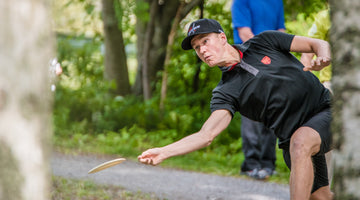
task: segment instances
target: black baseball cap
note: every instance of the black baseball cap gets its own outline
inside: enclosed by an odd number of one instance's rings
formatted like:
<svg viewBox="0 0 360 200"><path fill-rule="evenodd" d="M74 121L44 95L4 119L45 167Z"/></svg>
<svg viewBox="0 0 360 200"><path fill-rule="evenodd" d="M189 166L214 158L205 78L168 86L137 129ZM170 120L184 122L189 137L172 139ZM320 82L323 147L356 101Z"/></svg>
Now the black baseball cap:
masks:
<svg viewBox="0 0 360 200"><path fill-rule="evenodd" d="M220 24L220 23L215 20L211 19L209 19L203 18L205 19L200 19L195 21L191 23L188 30L187 37L183 40L181 45L184 50L188 50L192 49L191 41L193 37L200 34L211 33L222 33L224 32Z"/></svg>

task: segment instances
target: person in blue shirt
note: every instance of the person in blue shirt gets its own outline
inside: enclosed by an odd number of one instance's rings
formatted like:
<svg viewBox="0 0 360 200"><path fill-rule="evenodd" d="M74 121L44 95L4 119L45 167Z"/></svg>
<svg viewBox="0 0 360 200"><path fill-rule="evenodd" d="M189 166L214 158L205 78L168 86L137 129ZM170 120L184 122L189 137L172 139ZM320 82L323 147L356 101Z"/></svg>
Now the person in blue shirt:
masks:
<svg viewBox="0 0 360 200"><path fill-rule="evenodd" d="M231 8L233 28L234 44L241 44L260 33L267 30L276 30L285 32L284 12L282 0L234 0ZM275 148L276 144L276 137L271 130L267 129L262 123L251 120L244 116L241 117L241 131L243 143L242 149L244 153L245 159L241 166L241 173L256 179L265 179L271 176L275 170L276 152Z"/></svg>
<svg viewBox="0 0 360 200"><path fill-rule="evenodd" d="M269 30L276 30L284 32L285 30L284 9L282 0L234 0L231 8L233 28L234 42L236 44L240 44L246 41L256 35L264 31Z"/></svg>

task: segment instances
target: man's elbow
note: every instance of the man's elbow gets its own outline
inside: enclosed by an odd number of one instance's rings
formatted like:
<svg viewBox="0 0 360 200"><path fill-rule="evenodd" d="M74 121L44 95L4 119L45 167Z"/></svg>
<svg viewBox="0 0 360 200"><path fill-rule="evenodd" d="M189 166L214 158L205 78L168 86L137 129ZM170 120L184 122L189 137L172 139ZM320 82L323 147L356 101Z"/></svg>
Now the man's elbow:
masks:
<svg viewBox="0 0 360 200"><path fill-rule="evenodd" d="M245 42L253 37L255 35L248 33L242 33L244 34L240 34L240 37L243 42Z"/></svg>
<svg viewBox="0 0 360 200"><path fill-rule="evenodd" d="M205 132L201 133L201 136L200 134L202 141L203 139L203 143L205 147L210 146L214 139L215 139L215 135L214 137L211 133L203 133Z"/></svg>
<svg viewBox="0 0 360 200"><path fill-rule="evenodd" d="M238 32L239 32L239 36L242 41L245 42L253 37L254 37L254 35L250 27L239 27L241 28L237 28Z"/></svg>
<svg viewBox="0 0 360 200"><path fill-rule="evenodd" d="M211 144L213 141L212 137L211 139L210 137L208 140L207 138L205 145L206 147L211 145Z"/></svg>

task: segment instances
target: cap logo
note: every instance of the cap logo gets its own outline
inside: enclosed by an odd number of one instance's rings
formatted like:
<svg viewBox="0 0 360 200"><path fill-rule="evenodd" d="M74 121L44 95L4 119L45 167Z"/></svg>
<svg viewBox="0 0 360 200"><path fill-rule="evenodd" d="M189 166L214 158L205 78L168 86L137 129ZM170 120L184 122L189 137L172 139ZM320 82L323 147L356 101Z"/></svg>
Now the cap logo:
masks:
<svg viewBox="0 0 360 200"><path fill-rule="evenodd" d="M188 36L194 34L197 29L200 28L200 25L195 26L195 24L193 24L191 28L190 26L188 33Z"/></svg>

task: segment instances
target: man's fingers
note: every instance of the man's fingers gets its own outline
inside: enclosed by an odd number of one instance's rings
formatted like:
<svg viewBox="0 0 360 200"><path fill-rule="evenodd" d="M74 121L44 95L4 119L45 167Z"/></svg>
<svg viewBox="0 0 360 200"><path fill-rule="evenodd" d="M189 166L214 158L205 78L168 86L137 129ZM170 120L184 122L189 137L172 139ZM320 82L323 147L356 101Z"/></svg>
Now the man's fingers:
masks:
<svg viewBox="0 0 360 200"><path fill-rule="evenodd" d="M311 71L311 67L305 67L304 66L303 71Z"/></svg>
<svg viewBox="0 0 360 200"><path fill-rule="evenodd" d="M138 161L144 164L154 165L154 161L153 160L155 155L149 152L149 150L142 153L142 154L138 156Z"/></svg>
<svg viewBox="0 0 360 200"><path fill-rule="evenodd" d="M317 57L316 59L311 61L311 65L306 67L306 66L302 69L305 71L312 71L310 70L318 71L322 69L330 64L331 60L330 58L322 57Z"/></svg>
<svg viewBox="0 0 360 200"><path fill-rule="evenodd" d="M140 155L138 157L138 161L145 164L154 165L158 165L162 160L160 155L161 151L159 149L161 148L153 148L145 151Z"/></svg>
<svg viewBox="0 0 360 200"><path fill-rule="evenodd" d="M318 57L314 60L313 60L311 64L315 66L322 67L324 67L330 64L331 60L330 58L322 57Z"/></svg>
<svg viewBox="0 0 360 200"><path fill-rule="evenodd" d="M146 164L150 164L153 163L152 159L150 158L145 157L141 157L139 156L138 158L139 162Z"/></svg>
<svg viewBox="0 0 360 200"><path fill-rule="evenodd" d="M314 59L316 60L312 60L311 63L311 67L314 68L320 64L317 63L319 63L318 59Z"/></svg>

